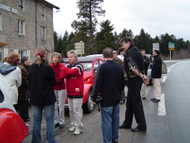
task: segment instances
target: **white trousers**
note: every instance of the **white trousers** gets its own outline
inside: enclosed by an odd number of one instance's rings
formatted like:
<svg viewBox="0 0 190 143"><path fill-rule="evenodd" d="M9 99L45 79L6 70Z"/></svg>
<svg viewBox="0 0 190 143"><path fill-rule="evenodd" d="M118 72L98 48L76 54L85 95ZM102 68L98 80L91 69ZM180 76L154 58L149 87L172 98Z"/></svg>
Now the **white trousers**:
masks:
<svg viewBox="0 0 190 143"><path fill-rule="evenodd" d="M148 88L143 82L141 90L141 97L147 97L148 95Z"/></svg>
<svg viewBox="0 0 190 143"><path fill-rule="evenodd" d="M78 128L82 128L83 126L82 119L83 115L82 104L82 98L73 98L75 99L69 98L68 101L69 105L70 117L71 126L78 127Z"/></svg>
<svg viewBox="0 0 190 143"><path fill-rule="evenodd" d="M159 78L154 78L153 81L153 88L152 92L153 94L153 98L160 100L161 98L161 79Z"/></svg>
<svg viewBox="0 0 190 143"><path fill-rule="evenodd" d="M55 109L55 125L56 123L63 124L65 123L65 117L64 112L65 114L64 110L65 111L64 109L66 94L65 90L54 90L56 98Z"/></svg>

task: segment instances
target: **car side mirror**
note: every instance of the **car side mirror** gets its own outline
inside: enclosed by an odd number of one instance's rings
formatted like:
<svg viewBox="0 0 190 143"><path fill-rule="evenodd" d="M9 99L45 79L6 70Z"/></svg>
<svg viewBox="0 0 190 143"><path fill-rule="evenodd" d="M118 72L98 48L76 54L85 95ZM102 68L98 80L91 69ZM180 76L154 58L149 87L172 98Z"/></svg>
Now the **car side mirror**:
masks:
<svg viewBox="0 0 190 143"><path fill-rule="evenodd" d="M4 100L4 96L1 90L0 91L0 102L1 104Z"/></svg>

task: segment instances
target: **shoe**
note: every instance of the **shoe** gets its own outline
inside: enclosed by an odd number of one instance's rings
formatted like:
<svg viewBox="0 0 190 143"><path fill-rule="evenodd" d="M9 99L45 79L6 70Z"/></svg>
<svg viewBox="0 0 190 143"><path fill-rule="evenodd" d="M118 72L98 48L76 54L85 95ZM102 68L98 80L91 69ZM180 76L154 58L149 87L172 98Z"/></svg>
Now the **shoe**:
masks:
<svg viewBox="0 0 190 143"><path fill-rule="evenodd" d="M146 97L142 97L143 100L146 100Z"/></svg>
<svg viewBox="0 0 190 143"><path fill-rule="evenodd" d="M81 133L80 129L79 128L75 128L74 135L80 135Z"/></svg>
<svg viewBox="0 0 190 143"><path fill-rule="evenodd" d="M127 124L123 124L118 128L123 129L131 129L131 127L126 125Z"/></svg>
<svg viewBox="0 0 190 143"><path fill-rule="evenodd" d="M157 99L154 98L150 100L154 103L159 103L160 101L161 100Z"/></svg>
<svg viewBox="0 0 190 143"><path fill-rule="evenodd" d="M132 132L146 132L146 129L132 128L134 129L131 129Z"/></svg>
<svg viewBox="0 0 190 143"><path fill-rule="evenodd" d="M118 141L114 141L111 143L118 143Z"/></svg>
<svg viewBox="0 0 190 143"><path fill-rule="evenodd" d="M74 132L75 131L75 127L73 126L69 128L69 132Z"/></svg>
<svg viewBox="0 0 190 143"><path fill-rule="evenodd" d="M59 127L59 123L56 123L55 126L55 128L58 128Z"/></svg>
<svg viewBox="0 0 190 143"><path fill-rule="evenodd" d="M59 128L62 129L65 127L65 124L61 123L63 124L59 124Z"/></svg>

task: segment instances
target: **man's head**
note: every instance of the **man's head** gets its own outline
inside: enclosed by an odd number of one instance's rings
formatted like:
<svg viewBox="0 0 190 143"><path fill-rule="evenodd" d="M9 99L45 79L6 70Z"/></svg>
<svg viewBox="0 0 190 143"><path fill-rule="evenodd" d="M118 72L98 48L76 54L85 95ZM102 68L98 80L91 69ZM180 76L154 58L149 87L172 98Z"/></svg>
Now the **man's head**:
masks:
<svg viewBox="0 0 190 143"><path fill-rule="evenodd" d="M19 57L18 53L14 52L10 52L7 57L6 62L14 66L17 66L19 63L20 58Z"/></svg>
<svg viewBox="0 0 190 143"><path fill-rule="evenodd" d="M141 49L140 51L143 57L144 55L145 57L146 53L145 49Z"/></svg>
<svg viewBox="0 0 190 143"><path fill-rule="evenodd" d="M113 57L114 59L117 58L118 54L116 50L113 50L112 54L113 52Z"/></svg>
<svg viewBox="0 0 190 143"><path fill-rule="evenodd" d="M35 64L40 64L45 63L46 53L45 49L38 49L38 50L35 56Z"/></svg>
<svg viewBox="0 0 190 143"><path fill-rule="evenodd" d="M21 64L27 66L31 65L30 64L30 62L28 57L22 57L21 60Z"/></svg>
<svg viewBox="0 0 190 143"><path fill-rule="evenodd" d="M77 63L78 59L76 52L73 50L67 52L67 56L69 61L69 64L73 64Z"/></svg>
<svg viewBox="0 0 190 143"><path fill-rule="evenodd" d="M103 51L103 55L106 60L112 60L113 58L113 50L110 48L105 48Z"/></svg>
<svg viewBox="0 0 190 143"><path fill-rule="evenodd" d="M153 50L153 51L152 55L155 56L159 56L160 54L161 53L157 50Z"/></svg>
<svg viewBox="0 0 190 143"><path fill-rule="evenodd" d="M126 52L130 47L134 46L134 45L133 41L129 38L126 37L120 40L120 44L123 50L124 49Z"/></svg>
<svg viewBox="0 0 190 143"><path fill-rule="evenodd" d="M61 54L57 52L54 52L52 56L52 63L56 64L60 62L61 62L61 58L62 58Z"/></svg>

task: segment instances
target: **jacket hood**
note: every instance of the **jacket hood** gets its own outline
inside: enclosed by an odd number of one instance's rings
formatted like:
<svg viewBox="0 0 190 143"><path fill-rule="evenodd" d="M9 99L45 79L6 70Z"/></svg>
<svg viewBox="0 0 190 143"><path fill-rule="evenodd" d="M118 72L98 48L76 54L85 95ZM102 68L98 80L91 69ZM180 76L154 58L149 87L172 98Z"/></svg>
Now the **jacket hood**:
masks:
<svg viewBox="0 0 190 143"><path fill-rule="evenodd" d="M16 70L16 66L8 65L10 64L0 63L0 72L2 75L6 75L15 70Z"/></svg>

